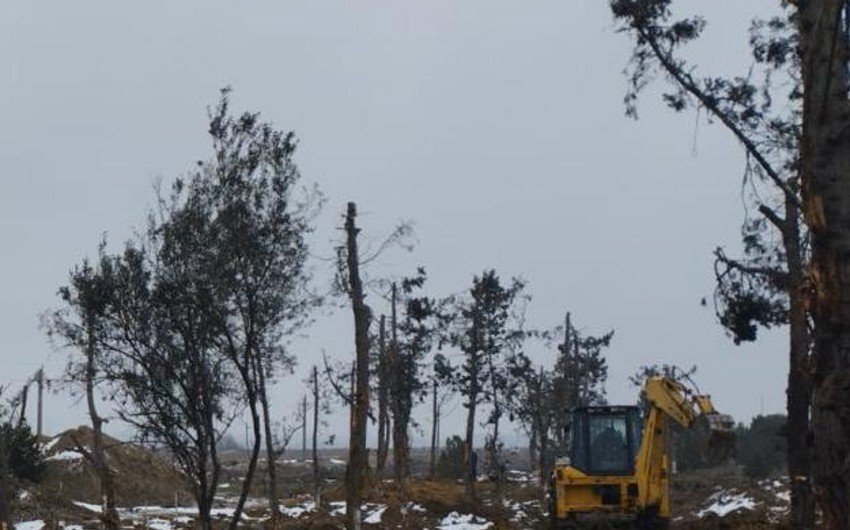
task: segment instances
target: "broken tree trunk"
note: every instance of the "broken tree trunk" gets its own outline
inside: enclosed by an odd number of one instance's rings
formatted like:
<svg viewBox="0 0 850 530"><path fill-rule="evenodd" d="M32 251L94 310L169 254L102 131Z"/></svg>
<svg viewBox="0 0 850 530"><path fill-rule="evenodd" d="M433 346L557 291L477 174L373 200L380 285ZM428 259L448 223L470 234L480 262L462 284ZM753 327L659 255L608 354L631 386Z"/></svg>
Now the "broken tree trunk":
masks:
<svg viewBox="0 0 850 530"><path fill-rule="evenodd" d="M357 237L359 230L355 225L356 205L350 201L347 206L347 213L345 222L346 242L346 260L348 276L348 293L351 300L355 331L356 369L355 395L352 404L353 409L349 448L349 459L346 475L346 523L349 530L359 530L361 525L360 506L365 477L364 472L367 466L366 440L369 403L369 360L370 340L369 335L370 311L366 303L360 271Z"/></svg>

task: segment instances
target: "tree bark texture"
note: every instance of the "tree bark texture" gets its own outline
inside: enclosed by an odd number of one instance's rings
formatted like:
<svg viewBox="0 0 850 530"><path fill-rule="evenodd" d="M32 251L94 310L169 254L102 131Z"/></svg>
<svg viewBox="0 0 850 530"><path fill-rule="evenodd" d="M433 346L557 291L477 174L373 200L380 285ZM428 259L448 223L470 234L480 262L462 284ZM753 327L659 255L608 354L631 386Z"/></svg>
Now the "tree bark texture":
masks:
<svg viewBox="0 0 850 530"><path fill-rule="evenodd" d="M801 148L801 174L804 215L812 236L812 255L809 280L811 284L811 312L815 327L812 374L812 434L813 446L812 475L817 502L822 512L824 527L835 530L850 528L850 112L847 96L847 45L844 15L846 7L843 0L801 1L797 3L803 87L803 126Z"/></svg>

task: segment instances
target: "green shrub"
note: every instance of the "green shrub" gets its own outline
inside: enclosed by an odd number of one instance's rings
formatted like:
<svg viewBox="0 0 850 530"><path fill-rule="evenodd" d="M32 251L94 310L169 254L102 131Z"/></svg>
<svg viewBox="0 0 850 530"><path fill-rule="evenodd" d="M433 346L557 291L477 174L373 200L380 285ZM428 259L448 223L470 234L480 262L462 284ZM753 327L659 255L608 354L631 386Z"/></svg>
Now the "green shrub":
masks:
<svg viewBox="0 0 850 530"><path fill-rule="evenodd" d="M460 479L464 477L464 465L463 452L464 442L460 436L456 435L446 440L445 448L440 453L437 463L437 477L441 479Z"/></svg>

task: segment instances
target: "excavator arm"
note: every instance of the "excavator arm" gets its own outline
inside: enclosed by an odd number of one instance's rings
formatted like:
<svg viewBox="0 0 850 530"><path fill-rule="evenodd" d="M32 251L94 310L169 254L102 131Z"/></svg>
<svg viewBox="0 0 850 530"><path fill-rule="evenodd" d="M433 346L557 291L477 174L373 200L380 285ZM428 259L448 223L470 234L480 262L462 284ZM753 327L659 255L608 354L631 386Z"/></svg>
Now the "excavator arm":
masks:
<svg viewBox="0 0 850 530"><path fill-rule="evenodd" d="M652 515L668 519L670 513L668 475L668 464L666 448L668 433L667 417L685 428L691 428L699 416L706 416L711 431L709 444L723 444L734 443L733 429L734 423L730 416L718 413L714 407L709 395L700 393L695 384L686 377L683 382L667 377L656 376L648 378L644 386L644 396L650 408L644 422L642 441L636 456L635 472L638 489L637 505L642 509L653 512ZM690 388L685 382L691 383Z"/></svg>

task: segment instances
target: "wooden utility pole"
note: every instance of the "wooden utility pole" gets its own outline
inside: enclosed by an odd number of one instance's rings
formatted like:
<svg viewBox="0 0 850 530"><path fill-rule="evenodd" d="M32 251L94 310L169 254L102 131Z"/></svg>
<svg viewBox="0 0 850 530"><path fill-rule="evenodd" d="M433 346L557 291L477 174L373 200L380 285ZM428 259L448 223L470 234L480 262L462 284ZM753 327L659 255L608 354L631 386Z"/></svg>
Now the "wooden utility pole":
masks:
<svg viewBox="0 0 850 530"><path fill-rule="evenodd" d="M349 451L349 459L346 476L346 522L349 530L359 530L361 526L360 504L364 481L364 472L367 465L366 440L369 403L369 362L370 340L369 334L370 310L366 304L361 277L357 239L359 230L356 226L356 206L354 202L348 202L345 222L346 242L346 261L348 276L348 285L354 320L356 359L356 391L352 404L352 409Z"/></svg>

